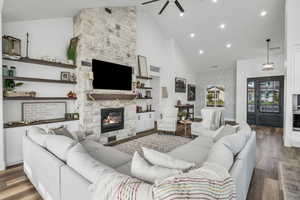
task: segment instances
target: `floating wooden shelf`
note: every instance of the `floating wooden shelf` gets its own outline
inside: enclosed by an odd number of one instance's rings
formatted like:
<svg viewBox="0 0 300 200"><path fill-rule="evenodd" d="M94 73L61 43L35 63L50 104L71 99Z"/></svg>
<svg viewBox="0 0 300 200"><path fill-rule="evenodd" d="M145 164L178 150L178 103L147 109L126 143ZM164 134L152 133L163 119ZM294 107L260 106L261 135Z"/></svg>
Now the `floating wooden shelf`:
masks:
<svg viewBox="0 0 300 200"><path fill-rule="evenodd" d="M54 62L41 60L37 59L27 58L24 57L17 60L8 58L2 58L5 60L20 62L27 63L42 65L50 66L55 67L65 68L70 69L76 69L76 66L74 65L67 64Z"/></svg>
<svg viewBox="0 0 300 200"><path fill-rule="evenodd" d="M141 111L137 112L138 114L141 113L145 113L156 112L153 110L149 111Z"/></svg>
<svg viewBox="0 0 300 200"><path fill-rule="evenodd" d="M136 95L134 94L104 94L90 93L92 94L87 94L88 101L89 100L97 100L95 101L100 100L132 100L136 98Z"/></svg>
<svg viewBox="0 0 300 200"><path fill-rule="evenodd" d="M191 104L187 104L185 105L175 105L176 108L192 108L195 106Z"/></svg>
<svg viewBox="0 0 300 200"><path fill-rule="evenodd" d="M144 97L140 98L135 98L139 100L143 100L152 99L152 97Z"/></svg>
<svg viewBox="0 0 300 200"><path fill-rule="evenodd" d="M137 76L135 77L138 79L151 80L153 79L151 77Z"/></svg>
<svg viewBox="0 0 300 200"><path fill-rule="evenodd" d="M20 77L3 77L3 79L8 79L22 81L37 82L42 82L53 83L68 84L75 84L78 82L72 81L57 80L49 79L44 79L36 78Z"/></svg>
<svg viewBox="0 0 300 200"><path fill-rule="evenodd" d="M4 100L76 100L77 98L60 97L59 97L3 97Z"/></svg>
<svg viewBox="0 0 300 200"><path fill-rule="evenodd" d="M4 128L10 128L23 127L28 126L39 125L53 123L65 122L72 121L76 121L78 120L70 119L58 119L54 120L44 120L31 123L27 124L19 123L9 124L5 123L7 124L4 124Z"/></svg>
<svg viewBox="0 0 300 200"><path fill-rule="evenodd" d="M151 89L153 88L151 87L139 87L137 89L152 90Z"/></svg>

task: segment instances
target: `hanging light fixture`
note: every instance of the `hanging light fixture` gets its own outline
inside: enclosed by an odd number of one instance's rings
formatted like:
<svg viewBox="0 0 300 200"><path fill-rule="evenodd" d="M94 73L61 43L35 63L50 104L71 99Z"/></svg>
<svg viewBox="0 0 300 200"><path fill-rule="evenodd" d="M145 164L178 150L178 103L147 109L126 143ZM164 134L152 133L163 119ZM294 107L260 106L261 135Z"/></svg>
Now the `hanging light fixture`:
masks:
<svg viewBox="0 0 300 200"><path fill-rule="evenodd" d="M270 57L269 59L270 55L269 56L270 52L269 54L270 49L270 45L271 39L268 39L266 40L267 44L267 63L263 64L263 66L262 70L265 71L274 70L274 63L272 62L270 62Z"/></svg>

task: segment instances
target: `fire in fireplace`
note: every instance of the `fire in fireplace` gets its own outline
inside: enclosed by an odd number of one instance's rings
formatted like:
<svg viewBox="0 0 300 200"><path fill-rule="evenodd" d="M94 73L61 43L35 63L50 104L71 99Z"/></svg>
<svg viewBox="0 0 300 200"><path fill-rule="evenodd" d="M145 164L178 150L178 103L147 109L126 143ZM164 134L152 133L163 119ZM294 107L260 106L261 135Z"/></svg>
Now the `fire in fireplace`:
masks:
<svg viewBox="0 0 300 200"><path fill-rule="evenodd" d="M101 133L105 133L107 132L119 130L124 129L124 108L109 108L105 109L101 109Z"/></svg>

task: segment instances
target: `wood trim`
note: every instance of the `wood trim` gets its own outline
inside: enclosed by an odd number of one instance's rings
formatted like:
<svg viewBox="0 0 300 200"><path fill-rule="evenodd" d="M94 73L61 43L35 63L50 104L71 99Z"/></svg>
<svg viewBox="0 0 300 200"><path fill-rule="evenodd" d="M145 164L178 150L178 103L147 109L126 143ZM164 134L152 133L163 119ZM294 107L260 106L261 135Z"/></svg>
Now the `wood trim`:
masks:
<svg viewBox="0 0 300 200"><path fill-rule="evenodd" d="M152 99L152 97L144 97L140 98L135 98L139 100L143 100Z"/></svg>
<svg viewBox="0 0 300 200"><path fill-rule="evenodd" d="M53 83L68 84L77 84L77 82L71 81L60 80L46 79L35 78L23 77L3 77L3 79L7 79L14 80L22 81L37 82L42 82Z"/></svg>
<svg viewBox="0 0 300 200"><path fill-rule="evenodd" d="M3 100L76 100L77 98L60 97L59 97L3 97Z"/></svg>
<svg viewBox="0 0 300 200"><path fill-rule="evenodd" d="M53 67L57 67L71 69L75 69L78 67L75 65L73 65L61 63L54 62L41 60L37 59L27 58L23 57L17 60L8 58L4 58L2 59L11 61L27 63L33 64L49 66Z"/></svg>
<svg viewBox="0 0 300 200"><path fill-rule="evenodd" d="M134 100L136 98L136 94L103 94L93 93L89 93L91 94L87 94L87 99L90 100L94 101L101 100Z"/></svg>
<svg viewBox="0 0 300 200"><path fill-rule="evenodd" d="M137 79L152 80L152 78L150 77L140 76L136 76Z"/></svg>
<svg viewBox="0 0 300 200"><path fill-rule="evenodd" d="M37 125L47 124L54 123L65 122L72 121L76 121L78 120L70 119L58 119L54 120L46 120L35 122L28 124L16 124L12 125L4 124L4 128L10 128L23 127Z"/></svg>

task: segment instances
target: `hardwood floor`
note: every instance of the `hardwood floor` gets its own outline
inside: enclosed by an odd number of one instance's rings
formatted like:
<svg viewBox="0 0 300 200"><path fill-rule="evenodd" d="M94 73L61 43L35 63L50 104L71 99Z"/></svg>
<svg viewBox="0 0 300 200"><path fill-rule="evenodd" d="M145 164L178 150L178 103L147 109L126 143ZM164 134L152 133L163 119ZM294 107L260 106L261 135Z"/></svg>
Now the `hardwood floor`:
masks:
<svg viewBox="0 0 300 200"><path fill-rule="evenodd" d="M279 190L278 177L278 161L300 160L300 149L283 147L282 140L283 130L278 128L262 127L253 127L257 132L257 159L256 168L253 177L247 200L281 200L282 198ZM40 197L23 172L23 168L21 165L10 168L6 171L0 172L0 200L41 200L41 197Z"/></svg>

